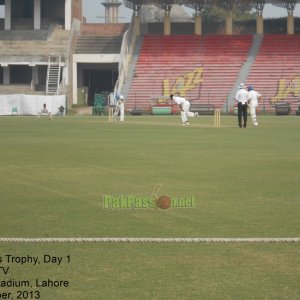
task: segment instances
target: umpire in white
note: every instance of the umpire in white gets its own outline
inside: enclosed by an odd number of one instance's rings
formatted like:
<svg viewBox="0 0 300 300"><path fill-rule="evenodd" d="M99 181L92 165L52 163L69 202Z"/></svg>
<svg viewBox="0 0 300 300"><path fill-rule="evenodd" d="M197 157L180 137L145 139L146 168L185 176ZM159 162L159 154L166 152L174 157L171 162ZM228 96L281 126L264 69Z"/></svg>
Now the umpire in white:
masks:
<svg viewBox="0 0 300 300"><path fill-rule="evenodd" d="M239 85L239 89L236 94L235 99L237 101L238 113L238 122L239 128L243 128L242 127L246 128L247 126L247 111L249 96L249 94L244 83L242 83ZM243 120L243 124L242 122Z"/></svg>

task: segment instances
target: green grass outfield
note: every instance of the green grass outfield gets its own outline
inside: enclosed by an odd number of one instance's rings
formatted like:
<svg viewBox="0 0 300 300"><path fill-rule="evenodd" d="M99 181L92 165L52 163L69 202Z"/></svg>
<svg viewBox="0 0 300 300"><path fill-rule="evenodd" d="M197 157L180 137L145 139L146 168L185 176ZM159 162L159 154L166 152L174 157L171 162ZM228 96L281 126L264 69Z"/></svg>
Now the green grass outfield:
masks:
<svg viewBox="0 0 300 300"><path fill-rule="evenodd" d="M124 123L109 123L106 117L58 117L51 121L45 117L38 121L31 117L0 117L0 168L1 238L93 237L210 238L277 238L300 237L300 117L259 116L259 127L238 128L236 116L222 116L222 128L213 128L213 117L205 116L192 120L189 128L181 126L179 116L144 116L140 117L127 117ZM31 287L0 287L0 293L11 292L10 299L17 299L17 291L40 291L40 299L262 299L300 299L300 243L294 243L110 243L2 243L0 245L0 281L11 279L29 281ZM158 183L162 185L158 195L168 195L173 198L194 196L193 208L172 207L166 210L143 208L103 209L103 195L150 197ZM69 287L62 288L36 287L36 280L49 279L56 280L69 280ZM41 262L37 265L7 262L8 256L37 256ZM62 256L64 261L59 265L42 262L44 255ZM27 299L36 299L37 294L28 294ZM26 299L26 294L21 294L21 299Z"/></svg>

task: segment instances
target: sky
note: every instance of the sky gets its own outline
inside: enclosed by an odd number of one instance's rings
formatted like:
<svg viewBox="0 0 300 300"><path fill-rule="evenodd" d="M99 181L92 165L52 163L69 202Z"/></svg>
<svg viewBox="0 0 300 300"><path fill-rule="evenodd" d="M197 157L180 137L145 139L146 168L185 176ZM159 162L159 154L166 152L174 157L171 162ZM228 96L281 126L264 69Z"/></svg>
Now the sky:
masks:
<svg viewBox="0 0 300 300"><path fill-rule="evenodd" d="M104 19L105 13L104 7L101 3L105 0L83 0L83 14L87 19L87 23L104 23ZM286 9L267 4L264 8L263 14L264 18L268 18L287 17L287 11ZM119 9L119 23L127 22L131 22L130 21L132 14L132 10L127 8L122 4ZM300 4L296 4L294 15L296 17L300 17ZM187 12L191 13L195 11L187 8ZM124 1L119 1L122 2Z"/></svg>

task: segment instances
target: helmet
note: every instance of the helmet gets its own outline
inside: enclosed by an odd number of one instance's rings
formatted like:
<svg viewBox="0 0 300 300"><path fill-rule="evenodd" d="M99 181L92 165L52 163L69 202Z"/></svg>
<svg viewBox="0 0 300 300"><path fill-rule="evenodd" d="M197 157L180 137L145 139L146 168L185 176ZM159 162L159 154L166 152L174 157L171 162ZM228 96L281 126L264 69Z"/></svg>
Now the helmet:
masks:
<svg viewBox="0 0 300 300"><path fill-rule="evenodd" d="M239 86L240 89L245 88L245 84L244 83L240 83Z"/></svg>
<svg viewBox="0 0 300 300"><path fill-rule="evenodd" d="M253 90L253 86L251 85L249 86L248 87L248 91L249 91Z"/></svg>

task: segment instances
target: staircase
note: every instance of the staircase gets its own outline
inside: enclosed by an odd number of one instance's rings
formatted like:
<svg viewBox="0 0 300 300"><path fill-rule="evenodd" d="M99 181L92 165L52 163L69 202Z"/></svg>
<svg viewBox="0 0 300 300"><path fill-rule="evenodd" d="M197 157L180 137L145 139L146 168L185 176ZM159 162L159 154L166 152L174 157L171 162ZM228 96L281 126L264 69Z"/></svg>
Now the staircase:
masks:
<svg viewBox="0 0 300 300"><path fill-rule="evenodd" d="M46 86L46 95L56 95L58 91L60 81L61 71L61 57L57 57L59 58L49 56L48 63L47 77Z"/></svg>
<svg viewBox="0 0 300 300"><path fill-rule="evenodd" d="M224 110L228 112L232 110L235 102L235 97L238 87L240 83L244 83L246 82L251 69L252 64L254 63L256 57L259 52L263 37L262 35L254 35L253 38L253 42L251 47L249 51L247 60L242 66L234 86L233 87L229 95L227 103L225 105Z"/></svg>
<svg viewBox="0 0 300 300"><path fill-rule="evenodd" d="M124 95L124 96L126 100L129 93L130 85L132 81L134 75L134 71L137 63L141 48L142 40L143 42L143 37L138 37L140 38L137 38L133 56L132 57L131 61L128 68L128 72L125 84L122 87L121 94Z"/></svg>

